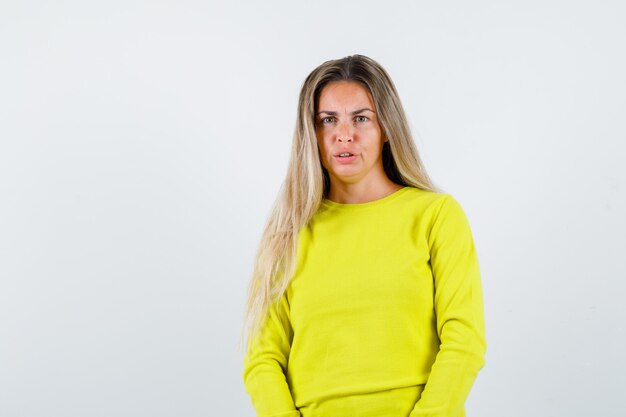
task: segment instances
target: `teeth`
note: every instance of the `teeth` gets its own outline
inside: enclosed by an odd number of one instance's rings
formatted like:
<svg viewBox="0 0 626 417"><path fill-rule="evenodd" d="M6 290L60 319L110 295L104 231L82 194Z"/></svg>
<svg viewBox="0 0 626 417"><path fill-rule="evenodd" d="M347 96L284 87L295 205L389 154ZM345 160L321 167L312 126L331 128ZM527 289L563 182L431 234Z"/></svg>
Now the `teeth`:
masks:
<svg viewBox="0 0 626 417"><path fill-rule="evenodd" d="M347 153L343 153L338 156L350 156L353 154Z"/></svg>

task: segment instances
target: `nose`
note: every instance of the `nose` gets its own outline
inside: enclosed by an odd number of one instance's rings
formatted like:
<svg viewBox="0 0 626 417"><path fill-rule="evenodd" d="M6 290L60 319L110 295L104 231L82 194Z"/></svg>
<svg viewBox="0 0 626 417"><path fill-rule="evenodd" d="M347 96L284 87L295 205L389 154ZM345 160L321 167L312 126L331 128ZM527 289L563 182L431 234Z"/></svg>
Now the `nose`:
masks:
<svg viewBox="0 0 626 417"><path fill-rule="evenodd" d="M352 142L353 140L353 134L352 127L349 122L345 122L338 126L337 133L337 140L340 142Z"/></svg>

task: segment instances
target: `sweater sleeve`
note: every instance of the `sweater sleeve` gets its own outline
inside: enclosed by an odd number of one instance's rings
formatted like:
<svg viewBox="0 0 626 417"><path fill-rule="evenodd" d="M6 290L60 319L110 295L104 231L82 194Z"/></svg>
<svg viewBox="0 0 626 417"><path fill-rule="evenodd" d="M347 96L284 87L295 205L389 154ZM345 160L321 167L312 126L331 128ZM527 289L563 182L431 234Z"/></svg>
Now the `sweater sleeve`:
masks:
<svg viewBox="0 0 626 417"><path fill-rule="evenodd" d="M280 300L270 306L267 317L259 332L250 343L250 346L244 358L243 380L245 388L249 395L258 417L301 417L300 413L295 406L286 377L287 362L293 337L293 331L290 323L288 299L285 293Z"/></svg>
<svg viewBox="0 0 626 417"><path fill-rule="evenodd" d="M430 254L430 261L434 282L434 304L440 348L421 396L408 417L459 417L464 415L464 403L478 372L484 365L484 357L486 349L482 292L478 260L469 223L461 206L451 195L447 194L443 197L438 212L433 219L428 239Z"/></svg>

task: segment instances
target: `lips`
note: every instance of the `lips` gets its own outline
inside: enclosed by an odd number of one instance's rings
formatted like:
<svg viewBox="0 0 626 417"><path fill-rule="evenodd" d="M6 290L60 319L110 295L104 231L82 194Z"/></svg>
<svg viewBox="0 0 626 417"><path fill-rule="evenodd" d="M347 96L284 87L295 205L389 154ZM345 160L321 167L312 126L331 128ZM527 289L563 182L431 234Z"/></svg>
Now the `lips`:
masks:
<svg viewBox="0 0 626 417"><path fill-rule="evenodd" d="M357 156L356 155L344 156L340 156L336 155L332 158L334 158L336 162L343 165L348 164L352 164L357 158Z"/></svg>
<svg viewBox="0 0 626 417"><path fill-rule="evenodd" d="M347 151L344 151L334 154L335 157L337 157L343 154L350 154L347 156L352 156L357 155L353 152Z"/></svg>

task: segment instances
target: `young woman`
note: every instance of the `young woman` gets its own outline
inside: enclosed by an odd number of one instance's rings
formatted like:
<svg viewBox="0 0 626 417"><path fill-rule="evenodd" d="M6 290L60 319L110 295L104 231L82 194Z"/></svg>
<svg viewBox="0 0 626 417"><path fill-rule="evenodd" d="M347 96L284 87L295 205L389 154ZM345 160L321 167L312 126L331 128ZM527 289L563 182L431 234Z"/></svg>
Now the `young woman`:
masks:
<svg viewBox="0 0 626 417"><path fill-rule="evenodd" d="M389 75L375 60L357 55L323 63L308 76L300 92L297 123L287 175L265 228L256 258L248 294L246 332L247 339L243 379L258 417L464 417L464 403L479 370L483 367L486 347L479 265L469 223L459 203L449 194L438 191L429 179L413 142L399 97Z"/></svg>

